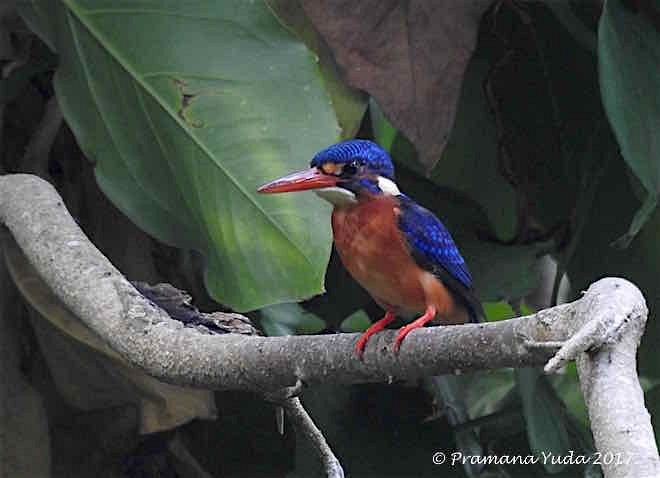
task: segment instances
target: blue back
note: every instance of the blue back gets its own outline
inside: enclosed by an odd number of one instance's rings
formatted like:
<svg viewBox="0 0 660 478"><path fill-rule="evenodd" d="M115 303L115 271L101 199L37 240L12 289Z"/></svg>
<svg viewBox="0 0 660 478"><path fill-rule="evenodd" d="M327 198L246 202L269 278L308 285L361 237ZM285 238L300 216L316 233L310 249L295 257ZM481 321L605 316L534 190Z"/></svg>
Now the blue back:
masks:
<svg viewBox="0 0 660 478"><path fill-rule="evenodd" d="M397 196L400 201L399 227L411 249L411 254L420 266L443 278L443 272L447 273L454 279L458 281L468 289L472 289L472 279L464 260L447 229L436 216L404 195Z"/></svg>

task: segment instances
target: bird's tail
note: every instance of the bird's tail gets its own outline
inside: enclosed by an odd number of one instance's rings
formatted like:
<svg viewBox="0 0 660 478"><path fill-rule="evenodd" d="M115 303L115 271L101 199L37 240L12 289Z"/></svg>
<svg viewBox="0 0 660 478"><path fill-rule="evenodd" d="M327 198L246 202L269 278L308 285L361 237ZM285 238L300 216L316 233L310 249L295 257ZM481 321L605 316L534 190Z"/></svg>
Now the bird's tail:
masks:
<svg viewBox="0 0 660 478"><path fill-rule="evenodd" d="M474 323L486 322L486 315L481 302L476 295L471 290L470 293L462 295L462 299L464 300L464 305L467 311L470 318L469 322Z"/></svg>

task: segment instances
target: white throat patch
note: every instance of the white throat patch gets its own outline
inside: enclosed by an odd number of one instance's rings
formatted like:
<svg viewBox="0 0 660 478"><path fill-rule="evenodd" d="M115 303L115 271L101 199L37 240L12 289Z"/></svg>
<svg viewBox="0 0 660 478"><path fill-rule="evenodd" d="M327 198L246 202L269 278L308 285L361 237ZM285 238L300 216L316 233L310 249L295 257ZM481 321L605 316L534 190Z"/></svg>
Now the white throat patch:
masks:
<svg viewBox="0 0 660 478"><path fill-rule="evenodd" d="M318 196L331 203L336 206L342 206L356 203L357 201L355 194L352 192L343 188L337 187L329 187L327 188L322 188L314 191Z"/></svg>
<svg viewBox="0 0 660 478"><path fill-rule="evenodd" d="M397 196L401 194L395 182L389 179L379 175L378 180L378 185L385 195Z"/></svg>
<svg viewBox="0 0 660 478"><path fill-rule="evenodd" d="M346 189L338 187L326 187L314 191L318 196L336 206L343 206L357 203L356 195L352 192ZM379 176L378 179L378 185L385 195L393 196L397 196L401 194L395 182L385 177Z"/></svg>

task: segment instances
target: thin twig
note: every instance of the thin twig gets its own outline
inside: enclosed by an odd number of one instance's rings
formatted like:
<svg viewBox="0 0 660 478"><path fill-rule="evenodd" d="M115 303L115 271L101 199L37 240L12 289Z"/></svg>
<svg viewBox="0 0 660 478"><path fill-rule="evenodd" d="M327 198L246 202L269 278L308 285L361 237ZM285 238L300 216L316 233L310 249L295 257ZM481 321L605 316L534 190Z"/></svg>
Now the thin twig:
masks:
<svg viewBox="0 0 660 478"><path fill-rule="evenodd" d="M293 424L297 431L305 437L312 445L323 465L326 475L330 478L344 478L343 468L331 449L322 433L316 426L302 404L298 397L293 397L280 402L285 410L288 418Z"/></svg>

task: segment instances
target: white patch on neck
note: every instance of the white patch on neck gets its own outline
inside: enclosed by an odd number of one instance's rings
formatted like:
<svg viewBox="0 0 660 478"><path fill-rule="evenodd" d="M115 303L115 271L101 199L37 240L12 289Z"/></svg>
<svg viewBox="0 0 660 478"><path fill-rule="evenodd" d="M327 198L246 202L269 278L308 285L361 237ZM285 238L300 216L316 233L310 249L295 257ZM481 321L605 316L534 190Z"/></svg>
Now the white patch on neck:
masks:
<svg viewBox="0 0 660 478"><path fill-rule="evenodd" d="M378 180L378 185L385 195L397 196L401 194L395 182L389 179L379 175Z"/></svg>
<svg viewBox="0 0 660 478"><path fill-rule="evenodd" d="M327 188L322 188L314 191L318 196L331 203L336 206L343 206L356 203L357 201L356 197L354 193L346 189L338 187L329 187Z"/></svg>

